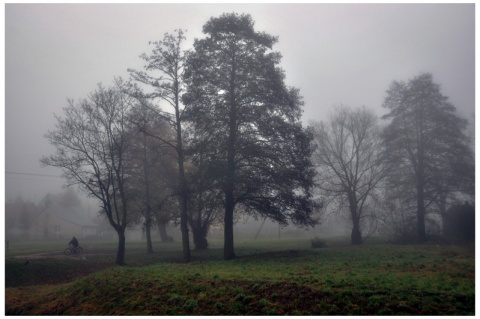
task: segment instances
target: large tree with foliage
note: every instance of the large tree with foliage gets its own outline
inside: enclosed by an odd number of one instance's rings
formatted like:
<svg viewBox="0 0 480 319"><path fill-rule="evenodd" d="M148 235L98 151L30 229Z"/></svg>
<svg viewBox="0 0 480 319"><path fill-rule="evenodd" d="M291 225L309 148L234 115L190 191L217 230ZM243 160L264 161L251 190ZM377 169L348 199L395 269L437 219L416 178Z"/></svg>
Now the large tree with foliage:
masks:
<svg viewBox="0 0 480 319"><path fill-rule="evenodd" d="M392 185L414 189L414 200L416 204L417 236L417 241L421 243L426 241L426 233L425 220L428 209L432 203L454 189L461 189L458 182L471 180L474 173L473 166L469 164L472 153L465 132L467 121L457 116L455 108L441 92L438 84L434 83L432 75L428 73L423 73L406 82L394 81L387 92L383 105L390 112L383 117L390 122L385 129L384 136L388 154L396 166L391 172ZM466 178L459 178L462 174Z"/></svg>
<svg viewBox="0 0 480 319"><path fill-rule="evenodd" d="M64 113L63 117L56 116L57 121L55 129L48 132L45 136L56 149L55 154L41 159L42 164L61 168L68 185L76 185L88 195L97 199L101 202L102 208L110 224L117 233L119 239L115 264L124 265L125 247L125 230L130 221L130 216L128 206L128 195L127 170L129 139L127 116L133 100L123 93L124 86L121 81L117 81L114 87L106 88L100 85L90 96L76 103L70 99L69 105L63 109Z"/></svg>
<svg viewBox="0 0 480 319"><path fill-rule="evenodd" d="M323 196L330 202L334 202L335 211L342 212L345 207L349 213L349 218L352 224L351 244L359 244L363 243L362 228L375 221L374 216L374 202L372 198L378 185L385 177L388 167L384 154L377 116L365 108L352 109L345 107L337 107L327 122L313 123L316 147L313 157L318 170L317 184Z"/></svg>
<svg viewBox="0 0 480 319"><path fill-rule="evenodd" d="M271 50L278 38L254 30L254 23L250 15L239 15L233 13L210 19L203 27L205 38L195 40L194 50L188 59L185 74L187 92L184 97L184 103L188 106L187 113L194 129L206 136L209 162L217 174L217 183L224 195L224 259L235 258L233 228L235 206L241 205L247 213L266 216L282 224L287 224L287 219L302 225L313 225L311 191L313 184L314 170L311 160L311 132L303 129L300 120L303 102L297 89L287 87L284 81L285 75L279 64L282 55Z"/></svg>
<svg viewBox="0 0 480 319"><path fill-rule="evenodd" d="M190 262L190 252L188 222L188 193L185 175L185 159L182 132L183 110L180 99L182 92L182 79L185 59L185 55L182 49L182 44L185 39L183 30L178 30L173 34L166 33L162 41L152 42L153 50L149 55L143 53L141 57L146 63L143 71L129 70L133 79L144 86L146 90L141 90L142 87L136 86L130 91L131 95L136 97L143 105L148 105L157 101L166 103L166 107L162 109L158 104L155 110L166 120L170 123L176 134L174 140L158 136L156 137L175 150L178 163L178 180L176 193L178 197L180 209L180 224L182 235L183 258L185 262Z"/></svg>

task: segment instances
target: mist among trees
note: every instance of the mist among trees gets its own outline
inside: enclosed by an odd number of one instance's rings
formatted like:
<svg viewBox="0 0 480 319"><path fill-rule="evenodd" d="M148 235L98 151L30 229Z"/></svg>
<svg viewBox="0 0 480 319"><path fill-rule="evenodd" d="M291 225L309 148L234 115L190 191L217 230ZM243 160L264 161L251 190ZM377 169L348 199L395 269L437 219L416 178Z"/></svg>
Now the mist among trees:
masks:
<svg viewBox="0 0 480 319"><path fill-rule="evenodd" d="M446 213L454 205L474 202L474 154L465 131L468 122L458 116L454 107L442 93L432 74L422 73L405 82L393 81L386 93L383 105L386 113L380 118L367 107L334 107L328 120L312 119L312 124L306 128L301 121L303 101L300 88L286 86L280 52L273 51L278 37L256 30L251 15L231 13L211 18L203 27L204 38L194 40L193 48L184 48L185 31L177 30L152 43L152 51L140 56L145 62L144 70L130 70L130 80L116 79L109 88L101 85L81 101L71 101L56 118L57 126L45 135L56 150L55 154L42 158L42 164L61 168L68 185L77 185L84 193L100 202L103 213L118 236L117 265L125 264L125 230L128 225L144 223L147 236L147 252L154 252L150 232L153 223L160 228L169 223L180 224L184 262L190 262L190 231L197 249L207 249L209 229L214 226L222 227L224 232L224 259L235 258L234 223L242 216L271 220L283 226L289 224L310 228L320 224L326 216L342 216L351 224L351 244L360 245L373 234L384 234L401 241L423 243L453 216ZM169 241L165 231L161 240Z"/></svg>

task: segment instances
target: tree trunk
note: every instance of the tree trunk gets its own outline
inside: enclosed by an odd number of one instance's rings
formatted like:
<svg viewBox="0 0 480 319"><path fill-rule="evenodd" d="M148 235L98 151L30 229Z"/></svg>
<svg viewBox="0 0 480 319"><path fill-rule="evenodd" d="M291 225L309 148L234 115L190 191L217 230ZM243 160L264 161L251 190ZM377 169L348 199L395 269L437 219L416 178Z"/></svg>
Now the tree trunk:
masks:
<svg viewBox="0 0 480 319"><path fill-rule="evenodd" d="M234 209L233 200L233 194L226 194L225 214L224 223L224 259L227 260L235 258L234 246L233 225L233 213Z"/></svg>
<svg viewBox="0 0 480 319"><path fill-rule="evenodd" d="M424 203L425 197L425 175L426 171L425 164L425 141L423 136L424 128L423 113L421 108L417 115L417 124L418 130L417 137L417 144L418 142L417 151L418 163L416 175L417 179L417 242L420 244L424 243L427 241L425 225L425 219L426 211Z"/></svg>
<svg viewBox="0 0 480 319"><path fill-rule="evenodd" d="M184 165L184 156L182 139L181 132L182 129L181 126L179 108L178 94L175 95L176 102L176 106L175 110L176 114L177 134L177 148L178 160L179 174L180 190L179 205L181 210L180 213L180 219L182 238L183 258L186 263L190 262L191 257L190 250L189 241L188 218L188 212L187 193L185 176ZM178 92L178 83L175 83L176 92Z"/></svg>
<svg viewBox="0 0 480 319"><path fill-rule="evenodd" d="M424 196L424 192L423 183L420 183L420 184L417 190L417 242L421 244L426 242L427 241L425 225L425 215Z"/></svg>
<svg viewBox="0 0 480 319"><path fill-rule="evenodd" d="M234 199L234 177L235 171L234 156L235 158L234 149L234 128L231 123L230 134L227 147L228 151L227 152L228 164L226 180L225 201L224 231L224 259L227 260L235 258L234 245L233 227Z"/></svg>
<svg viewBox="0 0 480 319"><path fill-rule="evenodd" d="M126 243L125 234L125 230L123 229L117 229L118 239L119 239L117 251L116 260L116 264L122 266L126 265L125 264L125 241Z"/></svg>
<svg viewBox="0 0 480 319"><path fill-rule="evenodd" d="M192 224L191 227L195 249L198 250L204 250L208 248L208 242L207 238L208 228L206 229L200 225L196 225Z"/></svg>
<svg viewBox="0 0 480 319"><path fill-rule="evenodd" d="M166 228L166 224L165 223L161 221L157 218L157 225L159 233L160 238L163 243L168 242L168 236Z"/></svg>
<svg viewBox="0 0 480 319"><path fill-rule="evenodd" d="M224 228L224 259L227 260L235 258L234 245L233 226L234 200L234 172L235 168L234 163L234 153L233 148L234 148L232 139L229 139L228 154L228 166L226 186L225 195L225 205Z"/></svg>
<svg viewBox="0 0 480 319"><path fill-rule="evenodd" d="M417 190L417 243L421 244L427 241L426 235L425 222L425 218L426 212L424 203L425 193L424 171L423 158L422 153L423 155L423 147L420 147L419 151L419 158L418 162L416 192Z"/></svg>
<svg viewBox="0 0 480 319"><path fill-rule="evenodd" d="M197 250L204 250L208 248L208 241L207 241L205 232L203 229L203 228L192 227L192 231L195 248Z"/></svg>
<svg viewBox="0 0 480 319"><path fill-rule="evenodd" d="M353 226L351 234L351 244L354 245L361 245L363 241L360 229L360 223L358 219L357 219L353 221Z"/></svg>
<svg viewBox="0 0 480 319"><path fill-rule="evenodd" d="M361 245L363 241L362 238L360 227L360 218L361 214L358 210L357 199L356 194L353 192L349 192L348 196L350 212L351 216L352 223L351 242L352 245Z"/></svg>
<svg viewBox="0 0 480 319"><path fill-rule="evenodd" d="M191 222L193 237L194 242L196 250L204 250L208 248L208 242L206 238L208 231L208 224L209 222L207 218L204 222L206 223L204 228L202 221L202 214L204 205L203 200L203 193L204 192L200 191L198 199L197 216L196 220ZM203 177L203 170L202 172L202 179ZM202 159L200 156L200 162Z"/></svg>
<svg viewBox="0 0 480 319"><path fill-rule="evenodd" d="M147 253L153 253L153 247L151 237L151 231L152 219L150 201L150 190L149 173L148 169L149 167L147 159L147 139L146 134L143 134L143 161L145 189L145 196L146 212L145 217L146 221L145 222L145 226L147 245Z"/></svg>
<svg viewBox="0 0 480 319"><path fill-rule="evenodd" d="M233 229L233 216L235 204L234 196L235 178L235 147L237 127L237 122L235 90L236 65L235 60L235 54L232 61L232 68L230 78L230 86L229 90L230 100L229 104L230 109L229 120L229 134L227 142L227 170L226 175L225 198L224 234L224 260L235 259Z"/></svg>
<svg viewBox="0 0 480 319"><path fill-rule="evenodd" d="M146 232L147 248L147 253L153 253L153 248L151 236L151 226L152 222L151 217L148 217L146 220L145 228Z"/></svg>
<svg viewBox="0 0 480 319"><path fill-rule="evenodd" d="M190 254L189 237L187 209L187 200L186 195L182 195L180 199L181 211L181 228L182 238L183 258L185 263L189 263L191 258Z"/></svg>

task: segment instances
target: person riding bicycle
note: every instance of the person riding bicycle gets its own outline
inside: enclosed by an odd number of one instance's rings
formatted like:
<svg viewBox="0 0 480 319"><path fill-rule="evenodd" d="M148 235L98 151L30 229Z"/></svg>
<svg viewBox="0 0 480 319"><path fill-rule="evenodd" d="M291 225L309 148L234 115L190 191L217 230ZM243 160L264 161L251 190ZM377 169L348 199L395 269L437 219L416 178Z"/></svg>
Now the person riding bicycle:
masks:
<svg viewBox="0 0 480 319"><path fill-rule="evenodd" d="M77 237L73 237L71 241L69 242L69 246L72 246L73 249L77 248L79 245L79 243L77 239L75 238Z"/></svg>

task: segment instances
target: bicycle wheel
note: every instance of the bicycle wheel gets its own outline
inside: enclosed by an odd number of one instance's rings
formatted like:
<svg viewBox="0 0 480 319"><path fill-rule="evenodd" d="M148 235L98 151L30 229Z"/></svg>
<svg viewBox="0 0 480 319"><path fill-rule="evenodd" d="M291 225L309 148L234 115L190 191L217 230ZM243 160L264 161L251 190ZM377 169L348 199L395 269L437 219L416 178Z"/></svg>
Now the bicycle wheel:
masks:
<svg viewBox="0 0 480 319"><path fill-rule="evenodd" d="M83 248L79 246L75 249L75 254L80 256L81 255L83 254Z"/></svg>
<svg viewBox="0 0 480 319"><path fill-rule="evenodd" d="M72 252L71 248L67 248L64 250L64 254L68 256L72 254Z"/></svg>

